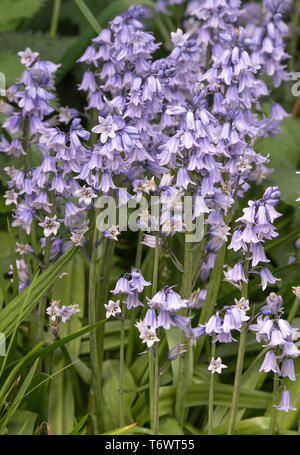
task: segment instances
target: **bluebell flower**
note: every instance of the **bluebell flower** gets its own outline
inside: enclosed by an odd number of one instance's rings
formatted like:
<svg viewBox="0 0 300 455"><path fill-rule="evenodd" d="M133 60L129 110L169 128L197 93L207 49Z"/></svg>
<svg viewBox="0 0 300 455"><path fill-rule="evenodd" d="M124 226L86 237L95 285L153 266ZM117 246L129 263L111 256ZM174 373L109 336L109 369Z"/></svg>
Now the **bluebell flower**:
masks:
<svg viewBox="0 0 300 455"><path fill-rule="evenodd" d="M115 295L122 294L129 294L131 293L131 289L129 279L127 278L129 278L128 274L127 274L120 278L119 278L117 282L114 290L110 291L111 293Z"/></svg>
<svg viewBox="0 0 300 455"><path fill-rule="evenodd" d="M290 391L289 391L286 389L284 389L281 396L281 400L279 405L272 405L279 410L282 410L286 412L287 412L291 411L289 410L296 411L296 408L293 408L292 405Z"/></svg>
<svg viewBox="0 0 300 455"><path fill-rule="evenodd" d="M280 372L280 376L284 377L288 377L290 380L294 381L296 380L294 363L292 358L287 357L287 358L284 359L282 365Z"/></svg>
<svg viewBox="0 0 300 455"><path fill-rule="evenodd" d="M229 267L228 267L227 271L224 271L225 279L225 280L230 282L240 288L242 280L244 282L248 282L248 281L245 276L244 272L243 265L242 263L238 263L233 266L233 268Z"/></svg>
<svg viewBox="0 0 300 455"><path fill-rule="evenodd" d="M273 292L272 291L266 299L267 305L264 306L260 308L260 312L265 315L266 314L276 314L280 313L282 306L283 302L282 297Z"/></svg>

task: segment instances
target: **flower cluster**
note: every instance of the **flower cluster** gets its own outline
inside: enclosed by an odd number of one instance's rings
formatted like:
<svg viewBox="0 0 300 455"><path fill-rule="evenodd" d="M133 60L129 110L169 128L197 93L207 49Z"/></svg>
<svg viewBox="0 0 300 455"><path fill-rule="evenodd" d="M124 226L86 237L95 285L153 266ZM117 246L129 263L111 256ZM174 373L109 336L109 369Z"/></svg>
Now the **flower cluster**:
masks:
<svg viewBox="0 0 300 455"><path fill-rule="evenodd" d="M300 352L294 342L295 335L299 330L296 328L292 328L288 321L282 317L283 309L283 304L282 297L272 291L266 300L267 304L260 309L260 314L257 319L256 323L249 326L250 330L256 332L256 337L257 341L266 343L264 346L268 348L263 362L259 371L264 372L272 371L282 377L288 377L292 382L296 380L294 364L293 359L298 357ZM282 397L283 402L278 409L284 409L287 413L289 409L293 409L291 405L287 406L287 397L289 393L285 388Z"/></svg>
<svg viewBox="0 0 300 455"><path fill-rule="evenodd" d="M241 250L246 256L250 255L252 266L250 273L255 273L257 266L260 262L270 262L265 255L263 244L264 240L270 240L278 235L273 224L274 220L282 215L273 207L279 202L280 191L278 187L268 187L260 200L247 202L249 207L243 209L244 215L235 221L242 222L233 233L231 242L228 248L237 251ZM240 262L232 268L229 268L225 273L226 280L239 287L242 281L246 282L247 280L244 273L243 264ZM268 283L274 284L278 279L274 277L267 267L261 267L259 272L261 280L262 291L266 289Z"/></svg>
<svg viewBox="0 0 300 455"><path fill-rule="evenodd" d="M81 188L75 177L74 171L79 173L78 154L88 151L79 141L88 139L90 133L83 129L79 118L72 119L68 132L58 129L59 122L66 122L67 112L70 121L74 115L78 114L77 110L65 108L65 112L61 112L58 119L50 102L55 98L54 83L54 76L59 65L55 65L51 62L38 60L38 54L28 49L24 52L20 52L21 62L27 67L17 82L7 90L7 95L12 107L10 114L3 124L7 133L16 136L9 142L3 134L1 138L0 151L20 158L20 169L6 166L5 170L10 179L8 184L9 188L5 195L7 205L14 204L13 221L12 226L21 228L29 235L34 221L43 229L44 238L41 235L41 245L44 250L48 239L51 259L64 252L71 243L60 237L59 232L67 228L72 235L80 229L82 235L87 229L81 214L83 210L90 206L95 195L90 189L85 187ZM39 157L39 165L32 166L32 153ZM79 196L79 205L74 204L73 195Z"/></svg>
<svg viewBox="0 0 300 455"><path fill-rule="evenodd" d="M81 311L79 308L78 304L68 305L60 305L60 300L54 300L50 302L50 306L47 307L46 312L49 317L49 322L50 330L55 334L58 330L59 326L59 322L65 323L65 322L69 321L72 316L77 313Z"/></svg>
<svg viewBox="0 0 300 455"><path fill-rule="evenodd" d="M235 299L235 305L225 306L210 317L208 321L204 325L200 325L192 329L193 336L190 343L196 343L196 341L200 336L207 335L212 336L212 342L231 343L229 342L238 341L232 337L232 331L235 330L240 331L243 323L251 318L246 314L249 309L249 301L242 297L240 300Z"/></svg>
<svg viewBox="0 0 300 455"><path fill-rule="evenodd" d="M142 292L146 286L150 286L152 284L145 280L142 275L140 271L134 267L132 267L130 274L128 273L122 276L117 282L114 290L110 291L114 295L123 295L123 301L126 305L128 310L135 308L139 306L143 306L143 303L139 299L138 294Z"/></svg>
<svg viewBox="0 0 300 455"><path fill-rule="evenodd" d="M147 298L147 304L148 308L144 318L137 323L137 327L140 333L140 338L150 347L159 340L156 336L156 329L162 328L166 330L169 330L171 326L176 326L187 333L189 332L189 328L191 317L178 315L177 312L182 309L188 307L188 300L182 299L178 293L177 293L170 287L165 286L163 289L155 293L151 299ZM155 335L153 339L151 337L154 333Z"/></svg>

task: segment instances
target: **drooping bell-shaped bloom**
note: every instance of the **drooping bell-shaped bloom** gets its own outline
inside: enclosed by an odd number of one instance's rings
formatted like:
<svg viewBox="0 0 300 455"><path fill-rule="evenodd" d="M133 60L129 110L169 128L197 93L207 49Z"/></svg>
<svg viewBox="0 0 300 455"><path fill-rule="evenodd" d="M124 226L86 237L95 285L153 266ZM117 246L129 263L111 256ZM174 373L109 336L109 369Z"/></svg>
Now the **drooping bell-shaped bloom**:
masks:
<svg viewBox="0 0 300 455"><path fill-rule="evenodd" d="M289 410L296 411L296 408L292 407L291 396L290 391L289 391L286 389L284 389L281 396L281 400L279 405L272 405L279 410L282 410L286 412L287 412L291 411Z"/></svg>

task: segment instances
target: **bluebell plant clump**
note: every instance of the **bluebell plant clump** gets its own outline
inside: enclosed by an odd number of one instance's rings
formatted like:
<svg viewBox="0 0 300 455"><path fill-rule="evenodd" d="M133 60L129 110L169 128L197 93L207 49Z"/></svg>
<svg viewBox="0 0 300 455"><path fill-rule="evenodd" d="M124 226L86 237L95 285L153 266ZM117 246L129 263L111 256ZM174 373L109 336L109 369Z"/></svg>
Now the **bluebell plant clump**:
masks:
<svg viewBox="0 0 300 455"><path fill-rule="evenodd" d="M92 41L78 61L85 69L78 91L86 97L85 112L67 106L56 109L55 75L60 65L42 60L42 56L28 48L19 54L24 70L21 76L6 92L9 109L0 143L0 151L15 158L15 165L4 168L9 180L4 203L13 206L13 227L20 229L20 242L16 251L20 293L33 280L25 258L31 255L41 262L53 262L74 244L88 253L87 246L99 195L113 196L119 209L127 203L156 196L161 203L155 216L142 207L135 228L144 234L140 241L144 248L166 252L181 273L184 268L169 245L173 235L186 235L186 227L177 213L185 195L192 198L192 221L204 220L204 235L201 241L202 257L198 260L199 272L188 296L168 282L144 296L151 285L136 266L118 280L104 305L106 317L121 319L135 310L134 325L147 351L154 351L170 328L176 327L182 337L169 351L167 362L186 355L187 350L196 349L200 340L206 337L214 344L237 343L243 326L267 350L259 372L272 372L281 378L296 379L293 361L300 353L295 343L296 329L286 320L281 296L272 291L261 308L242 293L249 280L259 277L262 292L280 280L272 272L264 243L278 236L274 222L282 215L275 209L280 200L280 187L270 185L257 200L249 200L240 217L236 215L237 206L251 187L261 184L271 171L268 165L269 159L256 151L254 145L258 138L279 134L281 121L288 115L282 107L271 99L271 90L290 78L286 62L289 57L284 43L288 30L283 18L290 2L279 0L262 0L259 10L251 2L241 5L240 0L191 0L187 5L183 26L170 34L171 48L165 58L156 58L163 46L146 27L144 20L148 13L143 6L134 5L121 15L116 16ZM223 279L241 291L241 296L223 307L214 302L213 314L200 324L198 315L207 298L207 283L215 266L218 253L225 248L234 255L234 263L223 266ZM54 333L79 310L78 305L63 306L55 299L46 308L50 329ZM120 225L114 224L105 231L97 246L106 238L118 242L123 235ZM284 386L280 405L273 403L280 411L294 410L288 389ZM219 375L226 366L219 355L209 359L208 370ZM180 1L158 0L156 10L169 15L168 7ZM272 104L267 115L263 103L266 98ZM37 233L39 245L30 241Z"/></svg>

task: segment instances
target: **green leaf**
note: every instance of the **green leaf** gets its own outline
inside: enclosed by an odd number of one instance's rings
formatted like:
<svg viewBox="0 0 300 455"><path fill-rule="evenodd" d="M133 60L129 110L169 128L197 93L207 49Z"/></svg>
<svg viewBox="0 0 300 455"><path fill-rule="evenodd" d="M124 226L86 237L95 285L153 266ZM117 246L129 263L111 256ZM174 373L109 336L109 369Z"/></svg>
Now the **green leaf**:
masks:
<svg viewBox="0 0 300 455"><path fill-rule="evenodd" d="M84 427L84 425L86 422L89 416L87 413L79 422L78 422L68 434L71 435L81 435L85 433L86 429L86 427Z"/></svg>
<svg viewBox="0 0 300 455"><path fill-rule="evenodd" d="M8 87L12 85L21 74L24 69L23 65L20 62L20 58L16 55L8 51L6 52L0 52L0 72L2 72L5 76L5 86Z"/></svg>
<svg viewBox="0 0 300 455"><path fill-rule="evenodd" d="M239 406L241 408L256 409L266 409L271 402L272 398L272 394L268 392L257 391L242 387L240 391ZM206 405L208 404L209 384L189 384L187 387L187 394L186 407L192 407ZM160 387L160 408L159 412L160 416L169 415L173 415L173 410L176 393L176 387L172 386L166 386L164 387ZM214 388L214 404L229 407L231 406L233 386L227 384L215 383ZM145 393L140 395L133 408L133 414L137 422L142 425L149 421L149 408Z"/></svg>
<svg viewBox="0 0 300 455"><path fill-rule="evenodd" d="M47 419L52 435L63 435L69 433L73 427L73 420L75 416L75 404L71 381L70 382L69 371L64 371L63 373L59 374L52 378L49 389L48 420ZM56 373L65 367L65 361L61 352L55 352L52 359L52 374Z"/></svg>
<svg viewBox="0 0 300 455"><path fill-rule="evenodd" d="M84 314L85 290L85 265L81 255L78 254L66 267L64 271L67 274L56 280L51 290L51 298L55 300L61 300L61 304L66 306L74 304L78 304L80 312L74 315L68 323L61 325L60 332L60 336L61 338L78 330L82 327L81 319ZM70 343L69 347L77 358L79 356L81 340L78 338Z"/></svg>
<svg viewBox="0 0 300 455"><path fill-rule="evenodd" d="M117 428L119 424L119 373L120 365L119 360L110 359L105 361L103 364L103 395L106 408L103 412L105 423L105 428L107 431L113 428ZM135 392L124 393L125 423L133 423L133 419L131 413L131 408L136 396ZM135 390L136 385L130 372L127 366L124 364L124 389L131 390Z"/></svg>
<svg viewBox="0 0 300 455"><path fill-rule="evenodd" d="M1 6L2 14L0 17L0 30L3 31L9 30L15 26L17 20L26 18L30 18L42 7L46 0L1 0Z"/></svg>
<svg viewBox="0 0 300 455"><path fill-rule="evenodd" d="M47 411L48 399L49 383L50 375L42 372L39 372L35 374L31 383L31 389L35 389L30 393L30 396L28 400L26 400L26 409L30 410L39 416L39 422L43 421L47 421Z"/></svg>
<svg viewBox="0 0 300 455"><path fill-rule="evenodd" d="M99 34L101 30L101 28L97 20L92 13L83 0L74 0L76 4L87 21L97 34Z"/></svg>
<svg viewBox="0 0 300 455"><path fill-rule="evenodd" d="M5 81L6 87L11 86L22 73L25 68L20 61L20 57L16 54L28 47L35 51L39 52L41 60L50 60L56 63L60 63L60 60L77 38L66 36L57 36L53 38L39 31L35 33L29 30L22 32L10 32L0 35L0 49L4 49L6 50L0 53L0 71L5 74L6 82Z"/></svg>
<svg viewBox="0 0 300 455"><path fill-rule="evenodd" d="M104 348L105 351L110 351L119 350L120 342L120 321L112 321L108 320L105 325L105 329ZM89 339L85 339L81 342L80 349L80 355L89 354L90 350L90 346ZM128 342L128 333L130 325L130 321L126 319L125 324L125 346Z"/></svg>
<svg viewBox="0 0 300 455"><path fill-rule="evenodd" d="M244 407L251 409L263 409L271 402L272 393L253 390L242 387L240 392L239 407L243 408ZM188 407L200 405L208 403L208 390L209 388L208 384L192 384L188 386L188 396L187 405ZM231 406L233 386L226 384L220 384L216 383L214 389L214 403L225 406Z"/></svg>
<svg viewBox="0 0 300 455"><path fill-rule="evenodd" d="M184 435L184 434L177 421L175 418L167 416L166 416L161 419L160 420L159 429L159 433L162 435Z"/></svg>
<svg viewBox="0 0 300 455"><path fill-rule="evenodd" d="M6 434L11 435L32 435L34 431L34 426L38 415L35 413L27 410L19 409L15 413L9 421L7 425L7 430Z"/></svg>
<svg viewBox="0 0 300 455"><path fill-rule="evenodd" d="M131 424L122 428L115 429L105 433L102 435L121 435L140 434L145 434L152 435L153 433L151 429L140 427L135 424Z"/></svg>
<svg viewBox="0 0 300 455"><path fill-rule="evenodd" d="M254 417L237 422L235 434L240 435L253 435L268 434L269 425L269 421L270 421L269 417ZM221 425L213 428L213 435L223 435L227 434L228 426L226 425ZM208 432L202 432L189 423L185 423L185 427L191 434L196 435L204 435Z"/></svg>
<svg viewBox="0 0 300 455"><path fill-rule="evenodd" d="M0 423L0 428L3 430L7 425L10 419L13 415L20 405L29 387L35 373L37 366L39 362L38 358L34 363L29 372L25 378L15 397L13 401L9 407L7 412L1 420Z"/></svg>
<svg viewBox="0 0 300 455"><path fill-rule="evenodd" d="M83 415L83 409L82 396L79 382L75 366L79 363L79 358L72 360L72 359L67 348L62 345L61 350L64 356L65 361L67 365L71 365L67 372L68 374L68 381L72 388L74 401L74 405L79 415ZM74 422L75 420L75 414L74 416ZM73 421L71 425L73 425Z"/></svg>
<svg viewBox="0 0 300 455"><path fill-rule="evenodd" d="M45 356L71 341L83 335L93 329L105 323L107 321L99 321L96 323L85 327L77 332L70 335L62 339L60 339L46 347L41 349L39 349L43 343L43 342L40 343L21 359L17 364L12 370L9 375L6 379L0 391L0 401L8 390L17 374L22 367L31 363L36 359L45 357Z"/></svg>
<svg viewBox="0 0 300 455"><path fill-rule="evenodd" d="M2 264L6 264L10 256L10 244L9 235L8 233L4 231L0 231L0 243L1 247L0 252L0 260Z"/></svg>
<svg viewBox="0 0 300 455"><path fill-rule="evenodd" d="M18 295L4 308L0 312L0 332L3 332L7 338L12 334L15 328L15 322L18 317L21 304L29 292L31 297L24 307L22 315L20 319L20 323L26 318L50 287L64 270L69 261L73 258L77 251L77 247L74 245L67 250L56 262L50 265L48 269L39 276L34 283L32 283L28 286Z"/></svg>
<svg viewBox="0 0 300 455"><path fill-rule="evenodd" d="M42 60L50 60L56 63L59 63L61 58L68 49L74 42L76 38L72 36L62 36L50 37L48 33L44 33L40 31L24 30L26 31L19 31L7 32L0 35L0 48L10 52L11 53L16 54L28 47L39 53ZM20 64L20 68L25 69L25 66ZM17 54L16 58L20 61L20 58Z"/></svg>
<svg viewBox="0 0 300 455"><path fill-rule="evenodd" d="M166 331L166 338L168 343L168 347L170 351L177 343L178 345L178 340L180 340L180 331L179 327L171 326L169 330ZM172 361L171 364L172 371L174 379L178 377L179 369L179 356L178 358Z"/></svg>

